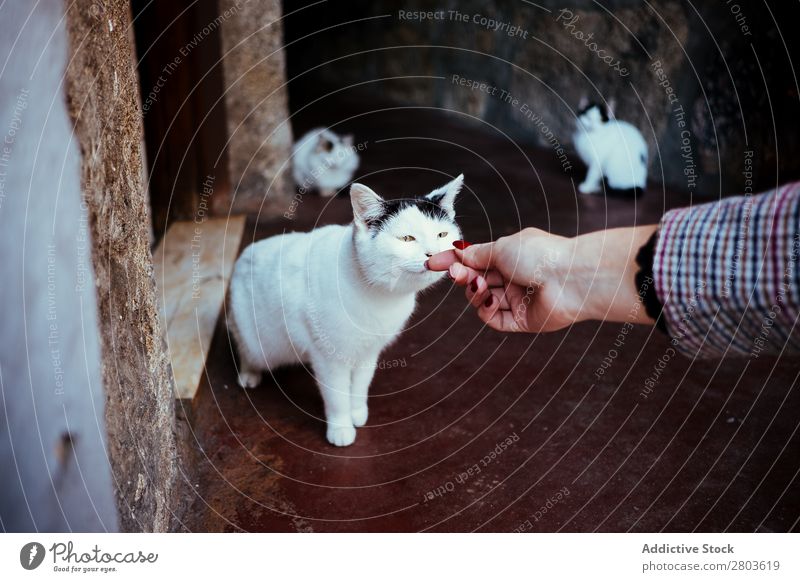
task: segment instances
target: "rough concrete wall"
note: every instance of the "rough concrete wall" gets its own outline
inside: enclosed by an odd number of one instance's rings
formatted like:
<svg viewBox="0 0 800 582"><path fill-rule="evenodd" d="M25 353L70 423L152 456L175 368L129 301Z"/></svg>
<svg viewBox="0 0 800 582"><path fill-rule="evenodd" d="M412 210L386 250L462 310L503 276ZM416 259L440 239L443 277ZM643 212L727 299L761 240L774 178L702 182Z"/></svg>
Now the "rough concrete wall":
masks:
<svg viewBox="0 0 800 582"><path fill-rule="evenodd" d="M292 144L292 133L288 118L288 98L285 86L285 63L281 17L281 4L279 0L219 0L223 63L223 72L227 123L230 141L228 151L230 177L233 190L233 210L239 211L261 212L263 217L280 213L291 196L291 178L289 160Z"/></svg>
<svg viewBox="0 0 800 582"><path fill-rule="evenodd" d="M82 158L82 182L93 242L92 257L95 269L103 359L103 378L106 390L106 420L121 529L127 531L168 531L176 493L177 470L174 403L171 371L158 318L149 241L146 187L143 181L142 127L136 71L131 40L129 4L124 0L111 0L101 3L90 0L77 0L69 5L67 19L72 55L66 78L68 104Z"/></svg>
<svg viewBox="0 0 800 582"><path fill-rule="evenodd" d="M669 129L671 107L646 55L660 62L660 69L674 84L685 59L675 42L685 43L688 33L686 16L677 1L660 3L656 14L640 5L616 7L612 16L597 6L564 8L551 2L549 12L521 3L508 3L506 10L488 11L475 1L458 9L467 15L482 14L499 22L519 26L521 36L512 37L469 23L480 51L489 55L489 81L499 89L493 95L452 85L452 74L481 79L486 75L486 62L475 62L462 73L452 66L440 67L437 73L450 77L450 87L439 87L437 99L443 106L470 113L488 121L514 136L527 135L555 154L558 146L572 147L576 109L582 100L614 102L619 117L639 127L648 143L651 154L651 174L659 169L655 159L656 144ZM575 166L574 157L561 165ZM504 89L510 95L501 96ZM652 176L659 182L662 176Z"/></svg>
<svg viewBox="0 0 800 582"><path fill-rule="evenodd" d="M583 97L595 101L614 100L620 117L640 128L648 143L650 152L655 152L656 139L664 134L669 122L669 105L663 89L658 84L649 59L643 58L648 54L661 63L660 69L671 79L676 79L683 62L683 55L676 47L676 41L684 43L688 33L685 15L677 3L660 3L658 16L640 5L615 10L613 18L596 7L585 10L574 9L567 13L554 9L547 17L540 20L535 32L538 39L529 50L521 51L511 81L511 93L526 99L531 108L544 115L548 112L552 122L550 129L570 145L575 127L575 110ZM550 146L545 133L535 127L519 108L511 108L512 120L534 131L540 144ZM596 53L574 35L578 32L593 34L599 48ZM598 53L610 58L611 64L599 59ZM541 81L534 80L527 72L537 75Z"/></svg>
<svg viewBox="0 0 800 582"><path fill-rule="evenodd" d="M757 188L774 185L776 168L785 180L794 177L800 141L794 128L798 124L797 92L788 55L797 50L790 33L780 37L772 14L783 27L797 18L787 2L765 10L741 3L696 3L674 0L645 4L637 0L611 0L600 3L590 0L487 3L479 0L410 0L399 5L388 0L356 1L345 4L311 6L296 18L314 22L314 27L298 27L290 41L326 27L331 29L298 42L288 61L294 76L332 59L314 74L336 87L363 82L396 101L448 108L477 117L518 139L531 139L555 151L549 132L561 143L571 147L575 109L581 97L616 99L618 116L641 128L651 148L650 178L679 190L708 195L742 192L746 149L755 150L753 167ZM452 83L453 74L496 88L494 95ZM439 12L438 19L414 17L414 11ZM524 103L537 116L534 122L520 109ZM516 105L503 100L501 91L509 92ZM293 33L295 16L291 16L286 29ZM783 120L773 127L773 115ZM581 181L581 170L572 176Z"/></svg>
<svg viewBox="0 0 800 582"><path fill-rule="evenodd" d="M650 68L650 58L661 60L663 72L676 84L685 58L677 43L685 43L688 34L687 19L680 1L674 0L659 3L657 14L636 1L624 0L608 3L608 10L591 1L564 3L545 0L532 4L521 2L488 3L478 0L412 0L401 7L392 2L379 0L360 4L360 13L354 7L342 20L375 16L362 34L352 34L353 28L343 27L313 42L330 47L323 60L344 55L348 57L320 69L330 81L340 84L395 77L376 85L384 95L403 101L452 109L488 122L515 139L532 140L554 152L559 145L570 148L575 126L575 113L582 96L594 101L615 100L619 116L641 127L653 153L656 141L670 128L668 97ZM454 82L454 76L486 85L488 90L474 89ZM439 12L439 19L422 19L407 15L416 11ZM578 166L573 155L569 165Z"/></svg>

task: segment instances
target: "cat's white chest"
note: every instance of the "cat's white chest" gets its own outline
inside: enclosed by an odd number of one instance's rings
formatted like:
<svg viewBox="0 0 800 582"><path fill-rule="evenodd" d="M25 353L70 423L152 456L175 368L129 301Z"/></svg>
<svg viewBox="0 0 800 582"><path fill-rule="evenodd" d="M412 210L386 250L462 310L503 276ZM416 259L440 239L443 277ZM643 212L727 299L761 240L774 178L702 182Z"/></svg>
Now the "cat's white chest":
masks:
<svg viewBox="0 0 800 582"><path fill-rule="evenodd" d="M370 297L363 295L352 297L348 300L340 297L325 319L324 326L328 331L328 336L336 343L336 350L350 361L359 361L368 356L375 356L398 337L414 310L415 299L413 295L390 299L384 298ZM318 344L320 338L316 336L315 340Z"/></svg>

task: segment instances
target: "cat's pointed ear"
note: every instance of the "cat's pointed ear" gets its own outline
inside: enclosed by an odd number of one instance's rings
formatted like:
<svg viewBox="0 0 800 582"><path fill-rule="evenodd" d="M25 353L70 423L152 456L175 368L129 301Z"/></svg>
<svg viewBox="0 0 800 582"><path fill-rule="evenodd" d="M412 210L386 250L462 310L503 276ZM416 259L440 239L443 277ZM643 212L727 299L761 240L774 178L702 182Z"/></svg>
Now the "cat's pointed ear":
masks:
<svg viewBox="0 0 800 582"><path fill-rule="evenodd" d="M353 134L347 134L349 135L345 135L342 139L342 142L345 146L350 147L352 146L354 142L354 138Z"/></svg>
<svg viewBox="0 0 800 582"><path fill-rule="evenodd" d="M381 217L384 211L384 200L370 188L362 184L356 183L352 183L350 190L350 196L356 225L367 228L371 222Z"/></svg>
<svg viewBox="0 0 800 582"><path fill-rule="evenodd" d="M428 194L425 198L437 204L443 208L451 218L455 218L455 210L454 205L456 197L463 187L464 175L461 174L445 185Z"/></svg>

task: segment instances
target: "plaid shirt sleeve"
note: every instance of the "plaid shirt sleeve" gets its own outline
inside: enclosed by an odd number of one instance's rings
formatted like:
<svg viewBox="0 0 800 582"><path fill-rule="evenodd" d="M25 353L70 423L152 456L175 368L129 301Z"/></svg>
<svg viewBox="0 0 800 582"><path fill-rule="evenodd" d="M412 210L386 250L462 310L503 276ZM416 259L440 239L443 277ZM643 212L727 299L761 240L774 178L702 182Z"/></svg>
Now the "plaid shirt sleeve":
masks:
<svg viewBox="0 0 800 582"><path fill-rule="evenodd" d="M662 314L674 346L690 357L711 358L732 355L758 356L786 352L800 353L800 333L797 326L800 313L800 273L797 262L800 251L800 181L759 195L748 195L671 211L662 218L655 250L653 270L657 295L663 306Z"/></svg>

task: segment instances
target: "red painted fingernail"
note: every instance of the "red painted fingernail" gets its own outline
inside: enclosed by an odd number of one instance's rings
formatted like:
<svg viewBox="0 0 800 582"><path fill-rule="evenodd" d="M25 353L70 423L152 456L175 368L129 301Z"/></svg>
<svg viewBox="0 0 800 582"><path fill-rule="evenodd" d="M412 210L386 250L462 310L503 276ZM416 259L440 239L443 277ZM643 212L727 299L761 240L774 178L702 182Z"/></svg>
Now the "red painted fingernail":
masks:
<svg viewBox="0 0 800 582"><path fill-rule="evenodd" d="M488 308L492 306L494 300L494 296L492 295L490 295L486 300L484 303L484 306Z"/></svg>
<svg viewBox="0 0 800 582"><path fill-rule="evenodd" d="M474 280L473 280L470 286L472 293L476 293L478 289L478 284L476 279Z"/></svg>
<svg viewBox="0 0 800 582"><path fill-rule="evenodd" d="M468 247L471 246L472 243L467 242L462 240L457 240L452 243L454 247L458 249L459 250L463 250Z"/></svg>
<svg viewBox="0 0 800 582"><path fill-rule="evenodd" d="M430 270L429 263L427 259L424 263L424 266L426 270Z"/></svg>

